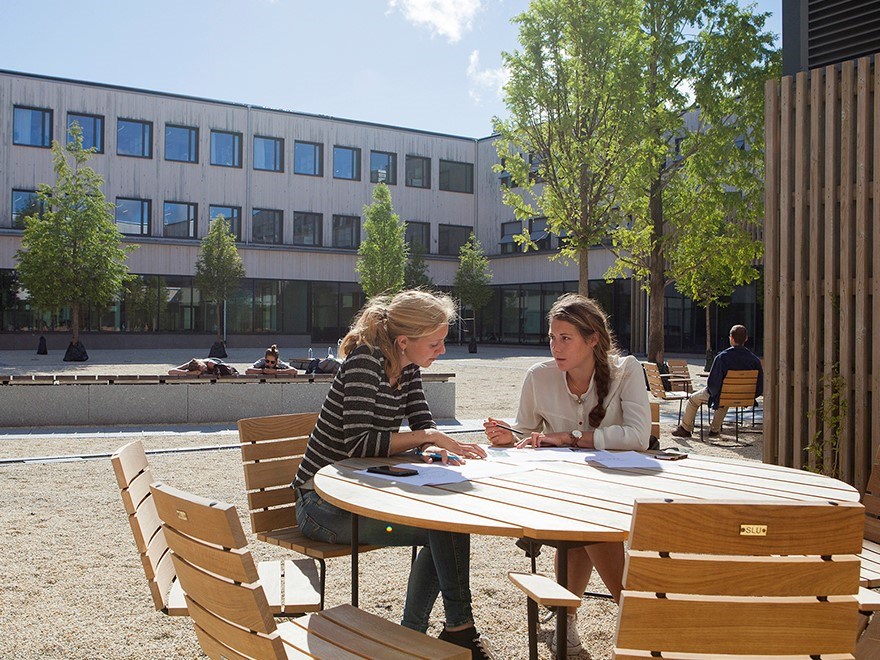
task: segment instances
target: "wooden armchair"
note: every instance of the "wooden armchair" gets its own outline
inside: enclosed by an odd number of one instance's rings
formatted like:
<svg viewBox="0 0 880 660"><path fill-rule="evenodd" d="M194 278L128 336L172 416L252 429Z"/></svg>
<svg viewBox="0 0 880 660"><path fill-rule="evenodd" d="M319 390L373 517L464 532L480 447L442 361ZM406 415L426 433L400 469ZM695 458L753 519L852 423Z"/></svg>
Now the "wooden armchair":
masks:
<svg viewBox="0 0 880 660"><path fill-rule="evenodd" d="M112 455L111 460L132 531L142 562L156 610L169 615L179 616L188 614L186 603L175 572L168 546L149 486L154 481L142 442L135 441L120 448ZM268 593L270 611L276 616L291 616L318 609L321 604L317 572L313 560L260 562L258 569Z"/></svg>
<svg viewBox="0 0 880 660"><path fill-rule="evenodd" d="M730 370L724 377L718 403L718 407L734 408L735 420L735 436L738 443L740 421L740 416L742 409L754 406L756 397L758 370ZM703 438L703 431L701 423L701 441Z"/></svg>
<svg viewBox="0 0 880 660"><path fill-rule="evenodd" d="M666 360L669 368L671 387L673 391L682 391L690 394L694 391L687 360L678 358L670 358Z"/></svg>
<svg viewBox="0 0 880 660"><path fill-rule="evenodd" d="M326 559L351 555L351 544L333 544L316 541L304 535L297 526L295 509L296 493L291 486L305 450L309 436L314 428L318 417L318 413L300 413L239 419L238 426L249 512L252 530L259 540L283 547L317 560L320 567L319 585L321 607L324 601L326 577ZM359 551L364 552L382 547L362 545Z"/></svg>
<svg viewBox="0 0 880 660"><path fill-rule="evenodd" d="M678 391L666 391L663 383L663 379L656 364L646 361L643 365L651 394L657 398L666 401L679 401L679 414L678 423L680 424L681 420L682 408L683 403L689 396L688 392Z"/></svg>
<svg viewBox="0 0 880 660"><path fill-rule="evenodd" d="M698 658L716 658L723 654L765 658L835 654L833 658L853 658L858 616L857 590L864 507L856 503L734 502L652 500L635 503L615 645L615 658L624 659L658 656Z"/></svg>
<svg viewBox="0 0 880 660"><path fill-rule="evenodd" d="M397 625L348 605L343 605L277 625L273 618L240 522L234 506L209 500L160 484L152 484L151 490L157 509L201 647L210 658L322 658L333 659L347 657L383 658L432 658L462 660L470 657L470 651Z"/></svg>

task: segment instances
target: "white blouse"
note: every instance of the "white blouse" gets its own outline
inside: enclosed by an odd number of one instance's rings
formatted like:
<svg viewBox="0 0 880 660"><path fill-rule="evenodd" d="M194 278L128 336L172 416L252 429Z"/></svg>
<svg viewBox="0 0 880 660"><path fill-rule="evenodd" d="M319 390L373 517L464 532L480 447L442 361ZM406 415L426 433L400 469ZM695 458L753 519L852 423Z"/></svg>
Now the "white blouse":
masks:
<svg viewBox="0 0 880 660"><path fill-rule="evenodd" d="M590 427L588 416L598 401L593 378L587 391L581 398L572 394L568 387L565 373L559 370L554 359L533 365L528 371L523 385L515 427L524 432L570 432L576 429L594 432L594 445L596 449L610 449L643 451L648 449L651 428L650 409L642 366L634 356L611 357L611 383L605 402L606 414L598 428Z"/></svg>

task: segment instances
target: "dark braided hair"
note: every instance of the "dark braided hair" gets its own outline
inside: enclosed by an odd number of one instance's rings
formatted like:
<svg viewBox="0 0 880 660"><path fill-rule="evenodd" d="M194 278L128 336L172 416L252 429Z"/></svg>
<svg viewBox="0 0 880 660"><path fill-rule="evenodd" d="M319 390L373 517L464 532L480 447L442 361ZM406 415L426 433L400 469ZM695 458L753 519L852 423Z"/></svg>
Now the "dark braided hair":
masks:
<svg viewBox="0 0 880 660"><path fill-rule="evenodd" d="M570 293L562 296L554 303L548 314L548 324L554 320L565 321L575 326L585 340L589 338L595 333L599 337L594 349L595 372L594 377L597 394L597 403L588 416L590 427L598 428L606 413L604 403L610 389L611 379L610 357L617 354L617 348L608 325L607 315L595 300L579 294Z"/></svg>

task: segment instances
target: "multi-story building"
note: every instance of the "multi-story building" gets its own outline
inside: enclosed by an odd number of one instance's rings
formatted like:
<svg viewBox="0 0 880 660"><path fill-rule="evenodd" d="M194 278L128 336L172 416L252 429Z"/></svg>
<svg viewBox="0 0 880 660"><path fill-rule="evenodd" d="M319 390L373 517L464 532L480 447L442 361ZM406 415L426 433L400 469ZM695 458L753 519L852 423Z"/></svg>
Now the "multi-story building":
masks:
<svg viewBox="0 0 880 660"><path fill-rule="evenodd" d="M73 121L82 125L85 145L97 150L89 165L105 178L105 197L115 205L117 225L127 241L139 247L127 258L131 272L139 275L135 286L107 309L90 308L82 322L89 347L124 345L203 345L216 315L192 284L198 247L211 219L221 214L230 220L247 273L238 294L226 303L226 329L234 345L260 345L270 340L286 346L337 341L364 300L354 269L362 231L363 207L371 201L373 186L382 180L390 187L395 210L407 224L407 241L424 245L431 278L440 288L453 285L460 247L473 230L490 259L495 294L476 322L481 340L533 343L544 341L546 311L560 293L577 289L577 266L547 259L558 247L556 237L541 234L541 219L529 221L540 249L523 254L511 239L523 226L501 202L501 179L493 167L498 161L492 136L479 139L116 86L0 71L0 192L9 202L0 205L0 313L3 345L31 349L35 332L66 330L67 310L37 314L15 281L15 253L20 245L23 213L36 212L36 186L53 182L51 140L64 140ZM644 321L644 301L628 279L605 283L603 277L614 256L598 245L590 258L591 291L610 313L622 347L635 351L643 350ZM700 349L701 313L670 290L668 306L669 350ZM745 305L754 309L754 295L746 292Z"/></svg>

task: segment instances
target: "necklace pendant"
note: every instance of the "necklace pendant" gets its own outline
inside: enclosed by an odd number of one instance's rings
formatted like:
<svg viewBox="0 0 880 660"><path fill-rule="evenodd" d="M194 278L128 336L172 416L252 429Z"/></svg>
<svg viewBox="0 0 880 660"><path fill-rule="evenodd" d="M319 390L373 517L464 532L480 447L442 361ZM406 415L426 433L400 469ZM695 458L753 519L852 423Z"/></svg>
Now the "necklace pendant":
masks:
<svg viewBox="0 0 880 660"><path fill-rule="evenodd" d="M578 405L582 405L583 403L583 399L582 397L578 397L577 399L577 403Z"/></svg>

